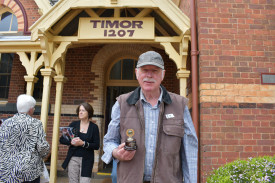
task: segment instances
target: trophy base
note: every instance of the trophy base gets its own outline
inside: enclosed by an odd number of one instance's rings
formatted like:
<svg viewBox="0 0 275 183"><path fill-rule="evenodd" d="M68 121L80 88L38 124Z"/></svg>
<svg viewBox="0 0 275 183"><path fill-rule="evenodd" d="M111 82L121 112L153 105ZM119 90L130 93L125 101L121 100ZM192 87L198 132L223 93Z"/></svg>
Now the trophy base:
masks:
<svg viewBox="0 0 275 183"><path fill-rule="evenodd" d="M137 149L137 146L131 147L124 146L124 149L128 151L133 151Z"/></svg>
<svg viewBox="0 0 275 183"><path fill-rule="evenodd" d="M128 151L132 151L137 149L136 142L135 140L131 141L126 141L125 144L124 149Z"/></svg>

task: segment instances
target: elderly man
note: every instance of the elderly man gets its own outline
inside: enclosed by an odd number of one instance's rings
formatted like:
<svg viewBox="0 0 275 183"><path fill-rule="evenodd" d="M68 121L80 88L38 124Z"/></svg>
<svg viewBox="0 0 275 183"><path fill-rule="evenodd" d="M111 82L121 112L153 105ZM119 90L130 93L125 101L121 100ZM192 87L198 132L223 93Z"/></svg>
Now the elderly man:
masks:
<svg viewBox="0 0 275 183"><path fill-rule="evenodd" d="M17 98L17 107L18 113L12 117L8 119L1 125L0 130L0 182L11 183L19 182L28 183L40 183L40 176L42 173L44 168L43 159L48 154L50 147L48 143L45 138L45 132L43 131L42 122L30 116L34 113L36 103L35 99L31 96L23 94Z"/></svg>
<svg viewBox="0 0 275 183"><path fill-rule="evenodd" d="M167 91L161 84L165 74L164 63L161 55L153 51L149 51L140 55L135 72L140 86L135 91L119 96L115 104L112 109L112 119L109 125L107 133L104 138L104 154L101 159L107 164L113 159L118 162L117 169L117 179L118 183L140 183L144 182L175 183L183 182L193 183L197 183L197 162L198 142L192 120L187 105L188 100L182 96ZM125 142L128 138L127 135L131 137L130 147L125 147ZM136 146L136 151L130 148Z"/></svg>

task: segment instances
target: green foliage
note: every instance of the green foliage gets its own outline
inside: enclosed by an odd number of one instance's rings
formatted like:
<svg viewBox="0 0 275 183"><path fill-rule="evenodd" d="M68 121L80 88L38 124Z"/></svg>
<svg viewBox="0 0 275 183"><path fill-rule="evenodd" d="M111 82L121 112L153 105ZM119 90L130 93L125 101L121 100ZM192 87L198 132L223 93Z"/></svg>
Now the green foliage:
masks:
<svg viewBox="0 0 275 183"><path fill-rule="evenodd" d="M243 160L237 160L233 162L227 164L213 171L213 173L207 179L207 183L259 183L259 182L263 183L270 182L275 183L275 155L272 157L266 156L262 157L250 158L249 157L247 161Z"/></svg>

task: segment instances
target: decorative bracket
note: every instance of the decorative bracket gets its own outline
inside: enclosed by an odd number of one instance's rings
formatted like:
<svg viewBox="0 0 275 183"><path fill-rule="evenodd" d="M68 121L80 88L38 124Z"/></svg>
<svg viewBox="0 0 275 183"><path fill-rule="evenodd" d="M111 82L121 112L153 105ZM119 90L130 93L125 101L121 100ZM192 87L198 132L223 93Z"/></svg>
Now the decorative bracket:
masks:
<svg viewBox="0 0 275 183"><path fill-rule="evenodd" d="M37 60L37 52L31 52L30 59L28 57L26 53L27 52L17 52L17 53L19 56L23 66L25 67L27 75L29 76L33 76L36 75L39 69L43 64L43 58L42 54Z"/></svg>

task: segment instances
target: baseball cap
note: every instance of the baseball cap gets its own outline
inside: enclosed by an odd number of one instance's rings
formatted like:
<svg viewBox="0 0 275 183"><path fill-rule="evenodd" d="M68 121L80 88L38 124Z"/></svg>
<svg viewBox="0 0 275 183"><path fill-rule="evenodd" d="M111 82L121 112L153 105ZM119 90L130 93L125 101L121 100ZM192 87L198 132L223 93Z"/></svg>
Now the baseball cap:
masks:
<svg viewBox="0 0 275 183"><path fill-rule="evenodd" d="M137 63L137 68L147 65L154 65L162 69L164 69L164 63L162 58L160 54L154 51L148 51L140 55Z"/></svg>

